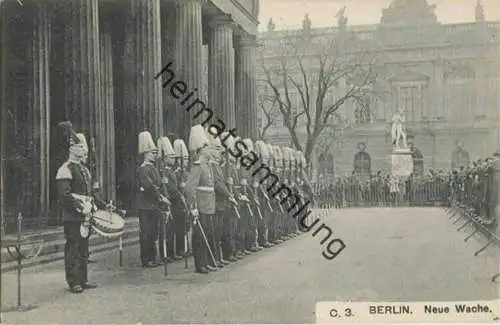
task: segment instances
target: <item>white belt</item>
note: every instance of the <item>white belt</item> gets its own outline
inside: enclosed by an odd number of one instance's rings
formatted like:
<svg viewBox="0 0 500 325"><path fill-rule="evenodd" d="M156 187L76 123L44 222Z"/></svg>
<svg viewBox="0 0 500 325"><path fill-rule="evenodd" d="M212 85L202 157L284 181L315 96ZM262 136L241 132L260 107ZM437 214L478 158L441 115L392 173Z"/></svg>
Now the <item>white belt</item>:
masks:
<svg viewBox="0 0 500 325"><path fill-rule="evenodd" d="M213 192L215 191L213 187L201 186L197 187L196 186L196 190L206 192Z"/></svg>

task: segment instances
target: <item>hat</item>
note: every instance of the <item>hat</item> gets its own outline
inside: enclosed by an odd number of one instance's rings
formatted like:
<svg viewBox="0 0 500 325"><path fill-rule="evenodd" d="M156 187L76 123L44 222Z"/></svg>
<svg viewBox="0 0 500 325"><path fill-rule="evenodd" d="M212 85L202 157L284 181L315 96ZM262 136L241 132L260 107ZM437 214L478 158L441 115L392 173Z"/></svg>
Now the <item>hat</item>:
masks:
<svg viewBox="0 0 500 325"><path fill-rule="evenodd" d="M290 160L291 152L290 153L290 148L286 147L283 147L282 152L283 156L282 154L282 159L287 162L291 161Z"/></svg>
<svg viewBox="0 0 500 325"><path fill-rule="evenodd" d="M81 140L74 131L72 124L70 121L63 121L58 124L58 126L62 129L64 136L68 138L68 145L71 146L79 144L81 145Z"/></svg>
<svg viewBox="0 0 500 325"><path fill-rule="evenodd" d="M236 138L229 134L230 133L225 132L221 134L223 135L222 136L225 141L224 140L227 149L229 150L229 149L233 151L234 153L235 149Z"/></svg>
<svg viewBox="0 0 500 325"><path fill-rule="evenodd" d="M79 140L79 145L81 145L82 149L87 152L89 151L88 143L87 143L85 135L82 133L77 133L76 136Z"/></svg>
<svg viewBox="0 0 500 325"><path fill-rule="evenodd" d="M224 150L224 148L219 137L214 135L210 132L210 127L205 129L208 138L210 141L211 146L218 150ZM212 131L217 131L218 130L214 127L212 127ZM214 132L216 133L218 132Z"/></svg>
<svg viewBox="0 0 500 325"><path fill-rule="evenodd" d="M205 130L201 124L194 125L191 129L189 137L189 149L191 152L195 152L208 145L210 145L210 141L206 134Z"/></svg>
<svg viewBox="0 0 500 325"><path fill-rule="evenodd" d="M269 154L267 145L263 142L263 141L259 140L255 142L255 147L257 155L264 161L267 161L269 158Z"/></svg>
<svg viewBox="0 0 500 325"><path fill-rule="evenodd" d="M139 134L138 139L138 153L140 154L149 153L147 152L157 151L157 148L149 131L144 131Z"/></svg>
<svg viewBox="0 0 500 325"><path fill-rule="evenodd" d="M176 154L168 137L160 137L157 143L159 154L160 157L167 156L171 157L175 157L177 155Z"/></svg>
<svg viewBox="0 0 500 325"><path fill-rule="evenodd" d="M246 146L249 152L254 151L253 141L249 138L247 138L243 140L243 142Z"/></svg>
<svg viewBox="0 0 500 325"><path fill-rule="evenodd" d="M273 146L273 155L276 160L276 164L277 166L281 166L282 165L283 153L280 147L278 146Z"/></svg>

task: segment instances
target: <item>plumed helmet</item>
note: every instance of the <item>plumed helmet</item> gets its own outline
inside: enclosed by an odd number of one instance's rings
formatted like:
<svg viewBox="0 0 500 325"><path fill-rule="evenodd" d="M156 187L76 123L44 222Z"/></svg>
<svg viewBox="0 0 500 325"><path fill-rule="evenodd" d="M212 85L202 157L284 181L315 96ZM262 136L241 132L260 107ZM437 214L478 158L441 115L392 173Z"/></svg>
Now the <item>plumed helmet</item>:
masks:
<svg viewBox="0 0 500 325"><path fill-rule="evenodd" d="M140 154L149 153L147 152L157 151L157 148L149 131L144 131L140 133L138 137L138 153Z"/></svg>
<svg viewBox="0 0 500 325"><path fill-rule="evenodd" d="M158 152L160 157L168 156L169 157L176 157L176 153L168 137L160 137L157 142Z"/></svg>
<svg viewBox="0 0 500 325"><path fill-rule="evenodd" d="M305 168L307 166L307 162L305 157L303 153L303 152L298 150L296 153L296 158L302 168Z"/></svg>
<svg viewBox="0 0 500 325"><path fill-rule="evenodd" d="M58 126L62 129L63 135L67 140L67 145L70 147L76 145L81 147L82 145L81 140L74 131L72 123L69 121L63 121L58 124Z"/></svg>
<svg viewBox="0 0 500 325"><path fill-rule="evenodd" d="M260 159L264 162L267 163L269 159L269 156L268 147L263 141L259 140L255 142L255 150Z"/></svg>
<svg viewBox="0 0 500 325"><path fill-rule="evenodd" d="M275 159L276 168L277 167L282 167L283 165L283 153L280 147L278 146L273 146L273 155Z"/></svg>
<svg viewBox="0 0 500 325"><path fill-rule="evenodd" d="M204 147L211 144L211 143L205 131L205 130L201 124L197 124L192 127L190 132L189 139L189 149L191 152L195 152Z"/></svg>
<svg viewBox="0 0 500 325"><path fill-rule="evenodd" d="M173 143L173 147L177 158L182 158L182 165L185 169L188 166L189 154L187 147L185 143L182 139L175 139Z"/></svg>
<svg viewBox="0 0 500 325"><path fill-rule="evenodd" d="M207 136L211 143L211 146L215 149L219 151L223 151L225 149L224 148L219 137L220 136L215 136L212 134L218 134L218 130L214 127L208 127L207 129L206 127L206 132Z"/></svg>
<svg viewBox="0 0 500 325"><path fill-rule="evenodd" d="M246 146L248 150L248 152L254 151L254 147L253 142L250 138L247 138L243 140L243 142Z"/></svg>
<svg viewBox="0 0 500 325"><path fill-rule="evenodd" d="M221 134L221 138L223 142L224 140L224 144L227 150L231 149L234 153L235 149L235 145L236 139L228 132L224 132Z"/></svg>
<svg viewBox="0 0 500 325"><path fill-rule="evenodd" d="M82 133L77 133L76 136L79 140L80 145L84 152L88 152L89 150L88 144L85 135Z"/></svg>
<svg viewBox="0 0 500 325"><path fill-rule="evenodd" d="M282 159L286 162L284 163L289 163L291 158L291 153L290 148L286 147L283 147L282 150L283 155Z"/></svg>

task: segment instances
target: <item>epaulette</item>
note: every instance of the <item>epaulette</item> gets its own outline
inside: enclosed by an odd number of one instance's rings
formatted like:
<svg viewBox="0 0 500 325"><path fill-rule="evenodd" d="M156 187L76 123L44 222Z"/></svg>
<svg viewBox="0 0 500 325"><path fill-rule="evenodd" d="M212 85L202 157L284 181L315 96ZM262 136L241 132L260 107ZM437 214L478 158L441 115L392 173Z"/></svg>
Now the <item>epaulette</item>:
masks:
<svg viewBox="0 0 500 325"><path fill-rule="evenodd" d="M71 171L68 166L68 162L65 162L58 170L56 176L56 180L59 180L68 179L68 180L72 179L72 175Z"/></svg>
<svg viewBox="0 0 500 325"><path fill-rule="evenodd" d="M193 165L201 165L201 161L199 160L195 161L194 160Z"/></svg>

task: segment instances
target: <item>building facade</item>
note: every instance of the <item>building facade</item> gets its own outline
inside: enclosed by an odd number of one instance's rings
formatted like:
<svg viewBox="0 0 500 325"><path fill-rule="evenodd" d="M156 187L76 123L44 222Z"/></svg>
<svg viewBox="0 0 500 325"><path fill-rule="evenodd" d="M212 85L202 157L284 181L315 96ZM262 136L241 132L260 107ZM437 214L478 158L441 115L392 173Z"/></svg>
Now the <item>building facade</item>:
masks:
<svg viewBox="0 0 500 325"><path fill-rule="evenodd" d="M480 2L470 11L475 11L475 21L470 23L452 24L441 24L427 0L393 0L390 6L382 11L381 21L378 25L347 26L347 18L342 15L338 16L338 26L331 28L312 28L309 35L336 38L343 55L353 55L370 52L374 57L380 77L376 82L373 96L367 99L367 106L362 106L345 102L340 111L352 127L345 128L336 136L327 152L316 151L310 159L317 175L332 170L340 177L350 173L361 163L354 159L361 146L369 157L369 164L365 164L373 173L390 171L389 156L392 150L389 125L392 116L396 110L404 109L408 123L408 128L414 137L414 143L423 158L424 169L451 169L451 158L458 142L462 143L471 160L487 156L500 146L499 119L500 22L487 22ZM263 32L260 38L265 48L265 59L270 60L285 32L274 30L271 21L267 32ZM266 136L276 141L287 142L288 132L278 123L269 129ZM306 16L303 30L310 27L311 23ZM304 31L290 31L299 35ZM263 124L266 117L260 116Z"/></svg>
<svg viewBox="0 0 500 325"><path fill-rule="evenodd" d="M138 164L137 136L140 131L149 130L155 138L169 134L173 137L186 139L193 120L171 93L170 88L163 88L161 78L154 78L170 61L177 80L182 81L230 127L237 127L240 135L254 137L257 133L256 111L255 54L259 5L258 0L125 0L70 0L66 1L48 0L1 0L0 4L1 70L0 99L2 127L1 203L2 229L14 223L17 213L22 212L26 219L38 220L38 224L57 223L56 195L54 180L57 169L67 159L58 123L65 120L72 121L77 132L85 133L90 145L93 167L106 199L111 200L130 210L135 194L135 175Z"/></svg>

